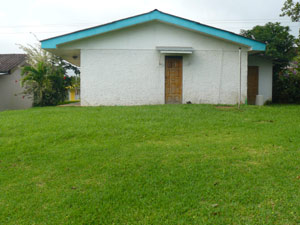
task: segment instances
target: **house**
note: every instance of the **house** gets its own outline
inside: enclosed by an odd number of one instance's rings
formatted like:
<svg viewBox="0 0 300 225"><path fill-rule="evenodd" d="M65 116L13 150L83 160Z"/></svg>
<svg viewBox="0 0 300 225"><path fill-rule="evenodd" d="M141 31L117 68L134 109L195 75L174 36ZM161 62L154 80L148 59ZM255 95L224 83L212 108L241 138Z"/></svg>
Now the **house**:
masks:
<svg viewBox="0 0 300 225"><path fill-rule="evenodd" d="M80 88L73 87L69 87L68 90L68 100L71 101L75 101L80 100Z"/></svg>
<svg viewBox="0 0 300 225"><path fill-rule="evenodd" d="M0 111L4 110L23 109L32 107L32 100L23 94L24 89L21 86L21 71L20 66L25 65L26 55L24 54L0 54Z"/></svg>
<svg viewBox="0 0 300 225"><path fill-rule="evenodd" d="M86 106L109 105L134 105L180 103L236 104L237 102L255 104L256 94L263 95L265 101L272 99L272 62L259 56L266 48L266 44L231 32L209 26L193 21L165 13L158 10L155 10L147 13L55 37L41 41L42 48L55 54L76 65L81 67L81 105Z"/></svg>

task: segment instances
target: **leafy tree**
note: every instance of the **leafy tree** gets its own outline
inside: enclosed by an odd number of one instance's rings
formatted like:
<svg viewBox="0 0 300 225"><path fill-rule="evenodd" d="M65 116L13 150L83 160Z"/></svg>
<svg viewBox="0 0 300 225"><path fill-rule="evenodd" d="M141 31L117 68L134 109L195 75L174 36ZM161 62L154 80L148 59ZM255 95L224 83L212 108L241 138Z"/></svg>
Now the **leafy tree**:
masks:
<svg viewBox="0 0 300 225"><path fill-rule="evenodd" d="M289 16L291 18L292 22L299 22L300 20L300 2L298 1L294 2L293 0L286 0L282 9L282 14L279 15L282 16ZM298 47L298 56L300 53L300 28L299 31L299 35L297 41L296 39L296 43Z"/></svg>
<svg viewBox="0 0 300 225"><path fill-rule="evenodd" d="M297 86L293 85L294 81L298 80L298 77L285 71L289 68L290 62L297 54L297 50L295 47L296 40L294 36L289 33L290 29L288 26L281 26L280 23L273 23L269 22L263 26L256 26L250 30L242 30L241 33L244 36L252 38L267 43L266 51L262 54L272 59L273 63L273 102L283 102L298 101L298 96ZM282 74L291 74L287 76L283 76ZM291 95L287 98L288 94L293 94L293 96Z"/></svg>
<svg viewBox="0 0 300 225"><path fill-rule="evenodd" d="M300 20L300 2L298 1L294 2L293 0L286 0L282 9L282 14L279 15L282 16L289 16L293 22L299 22Z"/></svg>
<svg viewBox="0 0 300 225"><path fill-rule="evenodd" d="M289 64L289 61L296 56L296 52L294 47L295 41L295 37L289 33L290 29L288 26L281 26L279 22L274 23L270 22L262 26L259 25L254 27L250 30L242 30L241 33L244 37L254 38L259 41L267 43L266 51L264 54L272 59L274 64L274 72L278 72Z"/></svg>
<svg viewBox="0 0 300 225"><path fill-rule="evenodd" d="M38 45L35 46L29 45L27 46L20 46L27 54L27 63L22 69L22 84L25 88L25 94L33 97L33 101L35 106L41 106L56 105L61 102L65 101L67 94L67 87L72 85L72 78L66 75L67 70L71 69L78 77L80 73L78 68L73 65L50 53L44 50Z"/></svg>

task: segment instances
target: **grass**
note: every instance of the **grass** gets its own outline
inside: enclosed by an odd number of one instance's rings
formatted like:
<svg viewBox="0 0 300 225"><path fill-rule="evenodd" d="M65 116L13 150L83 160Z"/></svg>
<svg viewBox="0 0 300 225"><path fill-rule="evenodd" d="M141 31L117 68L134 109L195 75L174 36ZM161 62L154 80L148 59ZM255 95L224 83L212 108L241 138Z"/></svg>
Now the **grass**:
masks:
<svg viewBox="0 0 300 225"><path fill-rule="evenodd" d="M0 113L0 224L300 224L300 106L273 106L257 107L245 106L239 111L235 108L218 107L207 105L165 105L161 106L117 107L55 107L37 108L21 111L8 111Z"/></svg>

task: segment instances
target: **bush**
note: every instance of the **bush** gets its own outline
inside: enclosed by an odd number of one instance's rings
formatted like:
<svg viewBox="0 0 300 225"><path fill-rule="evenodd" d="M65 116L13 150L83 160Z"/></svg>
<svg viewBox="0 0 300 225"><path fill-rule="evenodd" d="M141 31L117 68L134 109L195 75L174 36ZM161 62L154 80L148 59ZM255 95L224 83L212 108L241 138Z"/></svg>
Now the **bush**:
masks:
<svg viewBox="0 0 300 225"><path fill-rule="evenodd" d="M39 103L35 102L35 106L53 106L57 105L62 102L66 99L68 93L68 89L66 87L70 85L69 80L71 79L70 78L61 74L56 74L58 75L51 75L48 77L49 81L49 85L48 86L44 91L43 97L41 99Z"/></svg>
<svg viewBox="0 0 300 225"><path fill-rule="evenodd" d="M298 60L294 60L289 67L282 71L276 76L275 75L274 84L274 92L273 90L274 96L274 101L278 103L293 103L300 104L300 70L298 66L299 65Z"/></svg>
<svg viewBox="0 0 300 225"><path fill-rule="evenodd" d="M26 86L25 94L32 95L33 97L33 106L52 106L56 105L65 100L68 92L67 87L71 85L71 78L64 75L64 70L58 67L43 62L39 62L34 66L24 66L22 69L22 84Z"/></svg>

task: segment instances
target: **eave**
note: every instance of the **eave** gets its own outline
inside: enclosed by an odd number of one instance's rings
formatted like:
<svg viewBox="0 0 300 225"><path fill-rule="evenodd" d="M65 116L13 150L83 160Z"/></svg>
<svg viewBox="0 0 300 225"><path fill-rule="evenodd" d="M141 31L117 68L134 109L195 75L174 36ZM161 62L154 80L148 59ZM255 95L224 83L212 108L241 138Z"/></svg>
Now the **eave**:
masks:
<svg viewBox="0 0 300 225"><path fill-rule="evenodd" d="M47 39L41 41L42 47L44 49L57 49L57 46L63 44L70 42L75 41L109 32L144 23L152 21L159 21L171 24L191 30L196 31L218 38L222 39L239 44L244 46L248 46L253 51L265 51L266 47L266 44L231 32L199 23L197 22L186 19L162 12L158 10L155 10L150 12L116 21L106 24L82 30L77 31L59 36Z"/></svg>

